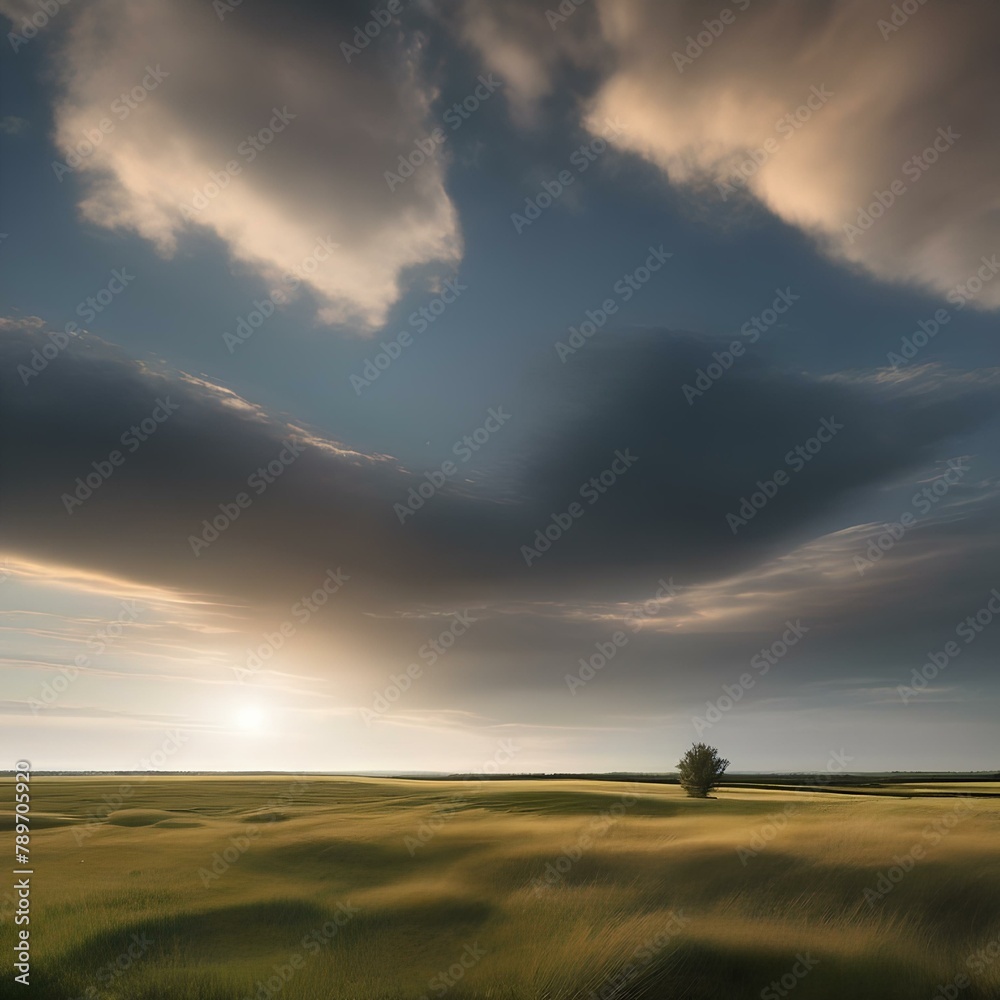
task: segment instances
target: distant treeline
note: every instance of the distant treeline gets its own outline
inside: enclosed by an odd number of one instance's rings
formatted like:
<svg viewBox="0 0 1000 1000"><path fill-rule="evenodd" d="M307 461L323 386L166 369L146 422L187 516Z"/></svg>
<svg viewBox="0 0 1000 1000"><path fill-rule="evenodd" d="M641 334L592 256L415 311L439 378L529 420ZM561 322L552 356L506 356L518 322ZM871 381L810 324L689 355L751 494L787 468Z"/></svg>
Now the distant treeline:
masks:
<svg viewBox="0 0 1000 1000"><path fill-rule="evenodd" d="M854 794L894 795L908 797L904 791L897 791L894 786L929 783L1000 783L1000 772L881 772L833 775L825 772L814 773L750 774L727 774L719 784L719 788L734 787ZM584 780L679 785L677 774L621 773L613 772L596 774L552 773L520 774L461 774L422 776L419 780L471 781L476 780ZM1000 792L927 790L916 793L926 797L948 797L965 794L981 797L1000 797ZM394 777L405 779L413 777L401 774Z"/></svg>
<svg viewBox="0 0 1000 1000"><path fill-rule="evenodd" d="M137 775L153 777L252 777L269 778L294 776L305 779L360 777L379 777L400 780L459 781L583 780L678 785L677 773L624 772L582 773L565 772L493 774L461 773L391 772L180 771L33 771L35 777L133 776ZM854 794L907 795L907 791L898 789L899 785L933 783L1000 783L1000 772L875 772L833 775L825 772L788 772L784 773L728 773L719 786ZM944 790L926 790L915 793L924 796L952 796L960 793ZM961 793L983 797L1000 797L1000 792L974 790ZM0 773L11 776L14 772L7 770Z"/></svg>

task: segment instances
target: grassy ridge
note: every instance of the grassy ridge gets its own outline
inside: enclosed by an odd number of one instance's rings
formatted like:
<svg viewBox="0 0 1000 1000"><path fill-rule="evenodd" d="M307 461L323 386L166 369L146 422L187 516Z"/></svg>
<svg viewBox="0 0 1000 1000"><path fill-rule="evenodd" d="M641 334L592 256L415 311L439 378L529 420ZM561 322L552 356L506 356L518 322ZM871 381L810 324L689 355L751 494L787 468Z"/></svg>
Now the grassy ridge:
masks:
<svg viewBox="0 0 1000 1000"><path fill-rule="evenodd" d="M676 787L579 780L459 782L349 778L210 777L42 778L33 783L32 997L209 1000L260 998L586 998L751 998L792 976L795 998L932 999L938 987L968 974L961 1000L1000 997L1000 963L975 954L1000 937L1000 803L992 799L904 798L738 788L706 801L685 799ZM1 933L5 955L15 939L8 902Z"/></svg>

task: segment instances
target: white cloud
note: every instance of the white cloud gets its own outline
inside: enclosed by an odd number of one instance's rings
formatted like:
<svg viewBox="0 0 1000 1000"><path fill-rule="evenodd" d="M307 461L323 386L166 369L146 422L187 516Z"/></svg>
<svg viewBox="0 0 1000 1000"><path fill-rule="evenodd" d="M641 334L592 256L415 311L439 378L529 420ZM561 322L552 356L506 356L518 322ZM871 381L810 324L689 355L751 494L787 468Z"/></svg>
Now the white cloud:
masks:
<svg viewBox="0 0 1000 1000"><path fill-rule="evenodd" d="M235 11L221 24L209 5L183 0L131 4L121 0L96 0L77 12L59 55L64 84L55 111L55 140L63 158L81 176L83 217L104 227L135 230L169 257L190 225L204 225L224 241L232 255L278 289L287 273L299 273L316 298L321 321L378 327L401 294L401 274L408 268L432 262L456 262L462 249L455 212L443 186L443 162L427 161L407 183L390 192L383 174L430 129L426 117L434 93L417 72L418 53L385 36L377 42L393 53L392 69L372 51L348 65L340 54L335 30L311 30L301 19L257 24L250 9ZM76 162L69 155L104 119L105 133L91 153ZM317 267L302 268L321 239L337 244ZM254 146L247 137L274 125L273 140L265 132ZM211 197L216 182L223 190Z"/></svg>
<svg viewBox="0 0 1000 1000"><path fill-rule="evenodd" d="M601 0L602 30L617 56L617 65L597 94L589 120L600 123L609 113L626 116L631 128L617 141L662 167L676 182L689 183L730 179L748 151L764 149L767 157L744 185L782 219L814 235L830 255L861 266L882 279L916 284L941 294L968 280L1000 243L999 201L992 179L999 133L972 98L988 64L977 40L997 14L977 4L945 12L925 10L886 39L877 25L880 13L863 0L843 0L806 13L778 4L755 4L742 13L690 64L668 54L687 49L682 40L699 30L704 11L693 4L654 5L646 0ZM858 226L859 211L898 181L894 202L870 227ZM976 303L984 307L1000 307L1000 282L985 287ZM813 88L824 88L833 96L806 106ZM937 141L937 148L923 160L923 152Z"/></svg>
<svg viewBox="0 0 1000 1000"><path fill-rule="evenodd" d="M538 10L510 0L494 9L467 2L460 34L490 67L520 74L521 83L509 89L517 121L533 121L542 99L559 87L570 64L590 70L597 80L581 115L595 135L609 116L629 125L614 142L661 168L672 182L716 202L721 214L734 217L739 196L756 198L784 221L809 233L828 255L886 281L908 283L943 296L971 278L1000 247L1000 200L995 181L1000 122L981 102L995 88L1000 67L991 48L1000 28L1000 8L983 0L960 5L927 5L887 32L878 21L892 14L863 0L823 0L814 4L790 5L767 0L733 0L725 25L715 9L690 0L595 0L552 33ZM897 182L905 187L873 225L852 232L860 211ZM1000 308L1000 282L987 281L967 299L978 308ZM756 149L762 162L739 174L740 164ZM716 183L735 181L722 202ZM939 147L922 163L913 162L937 141ZM833 92L821 105L812 88ZM940 134L959 135L947 145Z"/></svg>

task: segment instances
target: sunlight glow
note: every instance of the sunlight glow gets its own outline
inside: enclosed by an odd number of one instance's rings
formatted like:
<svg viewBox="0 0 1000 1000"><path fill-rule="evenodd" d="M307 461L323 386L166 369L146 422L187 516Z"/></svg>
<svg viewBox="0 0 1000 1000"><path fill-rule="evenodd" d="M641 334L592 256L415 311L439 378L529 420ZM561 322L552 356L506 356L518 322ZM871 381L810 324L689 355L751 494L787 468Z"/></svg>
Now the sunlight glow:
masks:
<svg viewBox="0 0 1000 1000"><path fill-rule="evenodd" d="M269 728L270 718L266 710L257 705L244 705L237 709L234 716L234 720L236 727L245 732L254 733L260 733Z"/></svg>

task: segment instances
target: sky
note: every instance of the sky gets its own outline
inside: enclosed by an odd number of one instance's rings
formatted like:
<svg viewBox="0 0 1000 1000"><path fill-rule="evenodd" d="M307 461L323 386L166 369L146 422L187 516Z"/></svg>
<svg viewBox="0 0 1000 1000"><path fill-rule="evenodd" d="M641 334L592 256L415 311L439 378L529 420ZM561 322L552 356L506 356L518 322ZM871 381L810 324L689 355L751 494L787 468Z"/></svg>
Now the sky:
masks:
<svg viewBox="0 0 1000 1000"><path fill-rule="evenodd" d="M1000 121L990 110L1000 79L993 49L1000 13L993 3L738 0L718 9L688 0L395 0L365 4L215 0L0 0L5 36L0 74L0 506L3 756L44 769L526 772L667 771L695 739L717 746L736 771L995 770L998 765L1000 598L996 316L1000 305Z"/></svg>

